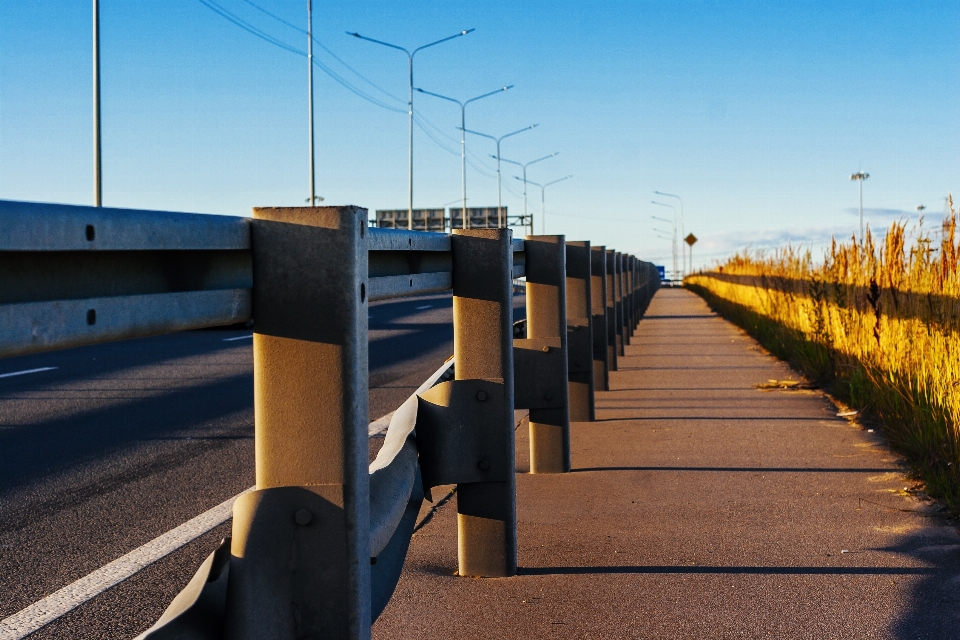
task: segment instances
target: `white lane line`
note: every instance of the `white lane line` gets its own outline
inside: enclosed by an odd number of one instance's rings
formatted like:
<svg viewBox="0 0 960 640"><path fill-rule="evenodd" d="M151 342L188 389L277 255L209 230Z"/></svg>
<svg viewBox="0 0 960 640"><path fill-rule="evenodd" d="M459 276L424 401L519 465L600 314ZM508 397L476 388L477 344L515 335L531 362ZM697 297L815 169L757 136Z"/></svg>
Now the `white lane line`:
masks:
<svg viewBox="0 0 960 640"><path fill-rule="evenodd" d="M232 504L245 491L134 550L18 612L0 621L0 640L18 640L30 634L115 585L132 576L149 565L173 552L224 522L232 516Z"/></svg>
<svg viewBox="0 0 960 640"><path fill-rule="evenodd" d="M0 640L20 640L145 568L151 564L177 550L231 518L233 502L243 494L256 489L252 487L97 570L10 616L0 621ZM394 411L369 424L368 431L371 436L386 431Z"/></svg>
<svg viewBox="0 0 960 640"><path fill-rule="evenodd" d="M426 309L433 308L433 305L422 305L424 306L419 306L415 308L418 310L422 310Z"/></svg>
<svg viewBox="0 0 960 640"><path fill-rule="evenodd" d="M0 373L0 378L5 378L18 376L47 371L54 370L58 369L58 367L43 367L39 368L1 374Z"/></svg>
<svg viewBox="0 0 960 640"><path fill-rule="evenodd" d="M246 339L249 339L253 337L252 334L250 335L235 337L224 339L221 341L234 341Z"/></svg>

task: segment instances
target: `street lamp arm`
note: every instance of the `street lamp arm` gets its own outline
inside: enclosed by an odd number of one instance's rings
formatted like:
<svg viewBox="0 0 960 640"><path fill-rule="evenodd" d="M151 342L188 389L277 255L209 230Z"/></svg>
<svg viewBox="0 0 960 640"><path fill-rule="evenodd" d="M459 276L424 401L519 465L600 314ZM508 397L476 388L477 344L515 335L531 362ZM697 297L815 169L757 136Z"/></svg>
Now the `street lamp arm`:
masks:
<svg viewBox="0 0 960 640"><path fill-rule="evenodd" d="M419 47L414 50L410 55L413 57L419 51L450 40L466 35L476 30L473 28L467 30L463 30L459 33L439 40Z"/></svg>
<svg viewBox="0 0 960 640"><path fill-rule="evenodd" d="M545 188L546 185L542 185L538 183L532 181L528 179L526 182L534 186L538 187L542 189Z"/></svg>
<svg viewBox="0 0 960 640"><path fill-rule="evenodd" d="M496 141L499 139L491 135L472 130L468 129L464 129L466 132ZM494 158L497 156L493 156Z"/></svg>
<svg viewBox="0 0 960 640"><path fill-rule="evenodd" d="M526 167L531 165L559 155L560 152L554 152L554 153L531 161L522 166Z"/></svg>
<svg viewBox="0 0 960 640"><path fill-rule="evenodd" d="M498 141L502 141L504 139L535 128L539 126L539 124L533 124L518 130L505 134L498 139Z"/></svg>
<svg viewBox="0 0 960 640"><path fill-rule="evenodd" d="M572 177L572 174L571 174L564 177L545 184L543 186L544 188L551 185L564 181Z"/></svg>
<svg viewBox="0 0 960 640"><path fill-rule="evenodd" d="M507 163L522 167L524 166L523 163L511 160L506 159L501 157L500 160ZM496 159L497 159L497 156L492 155L489 157Z"/></svg>
<svg viewBox="0 0 960 640"><path fill-rule="evenodd" d="M405 52L408 56L412 56L411 52L405 48L397 45L378 40L368 37L362 35L356 32L346 32L347 34L362 40L364 40L382 45L391 48L399 50Z"/></svg>
<svg viewBox="0 0 960 640"><path fill-rule="evenodd" d="M497 90L489 92L479 96L469 99L462 104L465 106L470 103L481 99L487 97L494 95L498 93L506 91L512 88L515 85L508 85L510 86L505 86Z"/></svg>
<svg viewBox="0 0 960 640"><path fill-rule="evenodd" d="M445 96L425 90L421 88L415 88L416 91L455 103L462 107L466 105L465 104L456 99Z"/></svg>

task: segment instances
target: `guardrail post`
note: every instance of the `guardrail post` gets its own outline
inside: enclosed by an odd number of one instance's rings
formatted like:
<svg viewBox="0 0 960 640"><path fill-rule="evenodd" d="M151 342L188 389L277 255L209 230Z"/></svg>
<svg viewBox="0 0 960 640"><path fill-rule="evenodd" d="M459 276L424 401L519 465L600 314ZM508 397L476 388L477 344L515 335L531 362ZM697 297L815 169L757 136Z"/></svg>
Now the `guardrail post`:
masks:
<svg viewBox="0 0 960 640"><path fill-rule="evenodd" d="M367 285L366 210L358 207L255 208L252 229L255 325L253 343L256 473L256 491L241 496L235 502L226 619L226 638L240 639L325 637L359 639L370 638L370 597L368 441Z"/></svg>
<svg viewBox="0 0 960 640"><path fill-rule="evenodd" d="M566 311L567 317L569 418L571 422L595 421L593 357L591 274L591 247L588 241L566 243Z"/></svg>
<svg viewBox="0 0 960 640"><path fill-rule="evenodd" d="M509 471L502 480L461 483L457 490L459 576L505 577L515 575L517 566L515 461L514 436L514 398L512 326L513 317L512 268L512 235L509 229L454 230L451 240L453 259L453 295L455 380L483 380L497 383L497 392L502 394L501 412L487 428L501 431L507 445L495 455L506 460L481 460L476 463L480 470L495 469L505 466ZM477 401L486 401L487 397L478 392Z"/></svg>
<svg viewBox="0 0 960 640"><path fill-rule="evenodd" d="M616 273L616 252L612 250L606 250L606 304L608 351L608 371L614 371L618 369L618 357L619 353L618 342L617 300L616 289L617 282ZM609 389L609 376L607 388Z"/></svg>
<svg viewBox="0 0 960 640"><path fill-rule="evenodd" d="M526 277L527 339L514 341L518 408L529 408L530 473L562 473L570 470L570 452L566 299L566 253L564 236L528 236L525 241ZM555 357L544 357L544 353Z"/></svg>
<svg viewBox="0 0 960 640"><path fill-rule="evenodd" d="M616 303L617 325L617 355L623 356L627 355L626 344L627 340L625 335L624 326L626 323L623 318L623 254L617 251L613 262L616 273Z"/></svg>
<svg viewBox="0 0 960 640"><path fill-rule="evenodd" d="M621 254L621 280L622 306L621 321L623 326L623 330L622 334L623 338L622 343L624 347L630 344L631 340L630 320L632 312L631 303L631 297L630 258L630 254Z"/></svg>
<svg viewBox="0 0 960 640"><path fill-rule="evenodd" d="M629 255L629 295L630 303L629 330L632 339L632 334L637 326L638 320L637 271L636 273L637 259L634 255Z"/></svg>
<svg viewBox="0 0 960 640"><path fill-rule="evenodd" d="M594 389L609 390L608 332L607 310L606 299L607 301L606 250L604 246L591 247L591 300L593 352Z"/></svg>

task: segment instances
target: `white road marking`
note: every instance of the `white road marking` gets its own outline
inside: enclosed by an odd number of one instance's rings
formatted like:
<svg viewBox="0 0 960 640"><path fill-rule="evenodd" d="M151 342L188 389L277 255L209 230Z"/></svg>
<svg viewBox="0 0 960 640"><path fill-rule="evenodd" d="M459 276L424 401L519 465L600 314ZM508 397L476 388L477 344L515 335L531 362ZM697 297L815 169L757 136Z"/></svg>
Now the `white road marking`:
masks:
<svg viewBox="0 0 960 640"><path fill-rule="evenodd" d="M232 507L235 499L247 492L242 492L183 524L18 612L0 621L0 640L18 640L30 634L115 585L132 576L149 565L173 552L232 517Z"/></svg>
<svg viewBox="0 0 960 640"><path fill-rule="evenodd" d="M37 368L26 370L2 374L0 374L0 378L5 378L18 376L47 371L54 370L58 369L58 367L40 367L42 368Z"/></svg>
<svg viewBox="0 0 960 640"><path fill-rule="evenodd" d="M422 310L426 309L433 308L433 305L425 305L423 306L419 306L415 308L418 310Z"/></svg>
<svg viewBox="0 0 960 640"><path fill-rule="evenodd" d="M242 336L223 339L223 341L235 341L245 339L249 339L253 337L252 334L250 335Z"/></svg>
<svg viewBox="0 0 960 640"><path fill-rule="evenodd" d="M233 502L243 494L256 489L251 487L170 531L102 567L14 614L0 621L0 640L20 640L119 583L131 577L151 564L177 550L231 518ZM371 436L381 433L389 426L394 411L370 423L368 432Z"/></svg>

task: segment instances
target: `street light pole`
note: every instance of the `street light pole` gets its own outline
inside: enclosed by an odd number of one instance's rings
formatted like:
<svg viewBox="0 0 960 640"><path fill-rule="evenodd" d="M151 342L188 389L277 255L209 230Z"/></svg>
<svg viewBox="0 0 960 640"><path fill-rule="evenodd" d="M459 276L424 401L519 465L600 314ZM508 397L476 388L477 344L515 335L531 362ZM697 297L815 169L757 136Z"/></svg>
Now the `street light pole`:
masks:
<svg viewBox="0 0 960 640"><path fill-rule="evenodd" d="M99 43L99 0L93 0L93 117L94 157L93 161L94 169L94 204L97 208L102 206L101 144L100 99L100 66Z"/></svg>
<svg viewBox="0 0 960 640"><path fill-rule="evenodd" d="M554 157L560 153L558 151L551 154L525 163L523 163L507 159L501 159L505 162L521 167L522 171L523 190L524 214L523 218L526 223L528 213L527 212L527 185L526 170L528 166ZM530 236L534 233L532 217L529 222L530 230Z"/></svg>
<svg viewBox="0 0 960 640"><path fill-rule="evenodd" d="M677 199L680 204L680 231L679 235L682 239L685 235L685 229L683 207L683 203L682 198L678 195L655 191L653 192L656 194ZM685 259L686 261L686 249L684 246L685 243L681 243L680 249L682 254L681 265L686 268ZM681 273L681 280L682 278L683 274Z"/></svg>
<svg viewBox="0 0 960 640"><path fill-rule="evenodd" d="M441 99L456 103L460 107L461 113L461 145L462 201L462 228L465 229L469 228L467 221L466 197L465 160L465 110L467 105L478 100L512 89L514 85L507 85L497 90L486 93L464 101L460 101L456 99L428 91L421 88L416 88L417 91Z"/></svg>
<svg viewBox="0 0 960 640"><path fill-rule="evenodd" d="M862 205L862 191L863 181L869 178L870 174L860 171L850 175L850 180L859 182L859 212L860 234L860 240L862 244L864 240L863 206Z"/></svg>
<svg viewBox="0 0 960 640"><path fill-rule="evenodd" d="M540 188L541 190L541 234L545 236L545 189L549 186L566 180L572 177L572 173L564 177L541 185L530 180L529 183ZM514 175L515 179L521 180L521 178ZM532 223L531 225L531 236L532 234Z"/></svg>
<svg viewBox="0 0 960 640"><path fill-rule="evenodd" d="M673 234L672 249L674 272L674 278L679 277L679 271L677 261L677 209L672 205L655 201L650 201L655 205L667 207L672 209L674 213L673 222L672 222L674 230ZM654 216L655 219L663 220L665 219L658 218Z"/></svg>
<svg viewBox="0 0 960 640"><path fill-rule="evenodd" d="M309 163L310 175L310 207L316 206L315 171L314 115L313 64L312 12L312 0L307 0L308 26L307 32L308 38L308 99L309 121L309 151L310 159Z"/></svg>
<svg viewBox="0 0 960 640"><path fill-rule="evenodd" d="M503 228L504 222L502 212L501 170L500 145L502 140L537 127L539 124L533 124L519 130L503 135L498 138L494 136L476 131L470 130L466 130L466 132L493 140L495 141L497 152L496 156L497 162L498 212L498 228Z"/></svg>
<svg viewBox="0 0 960 640"><path fill-rule="evenodd" d="M463 30L459 33L419 47L411 51L403 47L367 37L355 32L346 32L351 36L398 50L403 51L408 57L409 94L408 105L409 133L408 176L408 229L413 230L413 136L414 118L413 113L414 80L413 65L415 54L422 50L453 39L467 35L476 29Z"/></svg>

